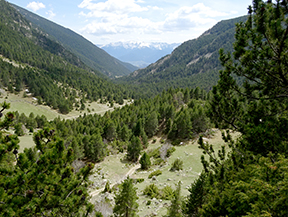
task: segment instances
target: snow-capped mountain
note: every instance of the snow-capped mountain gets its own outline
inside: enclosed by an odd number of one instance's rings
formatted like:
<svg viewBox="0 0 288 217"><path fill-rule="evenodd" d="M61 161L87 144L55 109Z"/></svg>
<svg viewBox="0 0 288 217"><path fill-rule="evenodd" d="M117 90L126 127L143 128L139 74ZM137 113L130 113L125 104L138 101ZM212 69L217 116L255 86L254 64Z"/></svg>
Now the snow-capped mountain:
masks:
<svg viewBox="0 0 288 217"><path fill-rule="evenodd" d="M175 47L176 49L176 47L181 44L172 43L174 44L163 43L153 42L155 43L135 42L114 42L116 43L112 43L105 45L97 45L111 55L118 59L122 61L127 62L141 68L148 66L150 64L155 62L162 57L166 55L171 53Z"/></svg>

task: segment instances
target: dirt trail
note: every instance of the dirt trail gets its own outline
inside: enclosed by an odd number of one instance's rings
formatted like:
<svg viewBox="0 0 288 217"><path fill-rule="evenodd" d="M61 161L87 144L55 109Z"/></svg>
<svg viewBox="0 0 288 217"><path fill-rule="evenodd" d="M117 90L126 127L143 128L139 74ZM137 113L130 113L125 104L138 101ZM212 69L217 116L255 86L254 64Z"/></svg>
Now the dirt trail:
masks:
<svg viewBox="0 0 288 217"><path fill-rule="evenodd" d="M110 184L111 189L114 185L119 184L129 176L133 175L137 169L139 169L141 166L141 164L136 164L138 165L133 166L124 176L117 181L114 182ZM95 196L96 196L103 191L105 187L103 187L103 188L95 190L95 191L90 192L90 196L94 197Z"/></svg>
<svg viewBox="0 0 288 217"><path fill-rule="evenodd" d="M104 113L108 111L112 111L115 109L111 108L109 108L107 109L100 110L93 112L87 113L87 115L91 115ZM78 114L69 116L69 114L65 116L68 116L63 118L66 120L68 119L72 120L70 119L75 119L79 117L80 115L84 116L82 114Z"/></svg>

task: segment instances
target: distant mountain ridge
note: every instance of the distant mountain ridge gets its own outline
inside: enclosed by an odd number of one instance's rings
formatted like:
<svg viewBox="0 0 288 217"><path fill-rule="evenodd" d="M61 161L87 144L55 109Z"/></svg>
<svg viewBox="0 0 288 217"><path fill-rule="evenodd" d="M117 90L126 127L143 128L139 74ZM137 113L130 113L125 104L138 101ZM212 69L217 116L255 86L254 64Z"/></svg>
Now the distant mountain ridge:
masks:
<svg viewBox="0 0 288 217"><path fill-rule="evenodd" d="M127 75L138 68L126 63L125 63L111 56L106 52L95 45L78 34L69 29L63 27L31 12L16 5L11 4L15 9L19 11L22 15L34 25L42 29L59 42L67 49L73 53L78 57L88 66L95 70L97 70L110 77L111 78Z"/></svg>
<svg viewBox="0 0 288 217"><path fill-rule="evenodd" d="M127 62L136 66L140 68L143 68L155 62L162 57L167 55L171 53L180 43L174 43L170 44L161 42L154 42L150 43L142 42L128 41L126 42L118 42L112 43L105 45L99 45L100 49L101 48L111 55L122 61Z"/></svg>
<svg viewBox="0 0 288 217"><path fill-rule="evenodd" d="M156 62L143 69L136 70L128 76L118 79L118 82L125 83L135 90L141 92L145 96L152 96L161 92L171 87L174 88L193 88L198 87L209 90L216 84L219 78L219 74L218 72L222 67L219 60L219 49L224 48L225 52L233 52L233 44L235 40L234 36L236 23L246 21L247 16L242 16L237 18L221 21L197 38L185 42L176 48L172 53L161 58Z"/></svg>

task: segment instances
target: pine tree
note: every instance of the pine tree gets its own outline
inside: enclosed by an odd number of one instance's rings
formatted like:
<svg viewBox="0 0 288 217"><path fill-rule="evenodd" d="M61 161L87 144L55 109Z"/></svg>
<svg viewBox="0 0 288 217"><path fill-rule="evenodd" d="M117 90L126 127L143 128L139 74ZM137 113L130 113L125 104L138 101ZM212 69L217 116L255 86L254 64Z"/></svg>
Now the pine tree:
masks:
<svg viewBox="0 0 288 217"><path fill-rule="evenodd" d="M183 216L182 212L182 208L181 191L181 182L179 181L174 194L175 195L172 201L172 203L168 210L167 217L181 217Z"/></svg>
<svg viewBox="0 0 288 217"><path fill-rule="evenodd" d="M23 136L24 134L23 128L23 124L22 123L18 123L14 125L15 130L15 134L18 136Z"/></svg>
<svg viewBox="0 0 288 217"><path fill-rule="evenodd" d="M104 133L107 140L111 141L117 137L116 128L114 121L113 121L110 119L109 119L106 124L105 128L104 129Z"/></svg>
<svg viewBox="0 0 288 217"><path fill-rule="evenodd" d="M145 123L145 131L148 137L152 137L155 133L157 131L158 123L158 119L157 114L155 111L151 113L148 117Z"/></svg>
<svg viewBox="0 0 288 217"><path fill-rule="evenodd" d="M149 155L145 152L144 153L140 159L141 169L146 170L151 166L151 163Z"/></svg>
<svg viewBox="0 0 288 217"><path fill-rule="evenodd" d="M186 206L184 210L184 213L189 216L196 216L194 217L200 216L199 214L199 210L204 202L204 198L205 190L204 192L205 177L205 173L201 173L201 174L194 182L188 190L189 190L190 194L187 199L186 204Z"/></svg>
<svg viewBox="0 0 288 217"><path fill-rule="evenodd" d="M120 137L122 140L123 141L129 141L130 137L132 133L131 131L125 123L121 129L120 136Z"/></svg>
<svg viewBox="0 0 288 217"><path fill-rule="evenodd" d="M253 0L253 6L249 6L247 22L236 24L236 31L233 57L220 49L220 60L224 68L220 73L220 78L213 90L209 115L217 127L230 128L242 134L235 142L228 131L221 134L230 151L227 155L224 147L216 154L212 145L204 144L201 136L198 144L209 157L201 157L206 177L200 177L191 189L187 205L189 215L208 216L253 216L287 216L287 185L281 184L287 182L288 162L287 140L288 136L288 118L287 113L288 107L288 64L287 60L288 54L288 4L287 0L269 1ZM205 193L198 195L197 188Z"/></svg>
<svg viewBox="0 0 288 217"><path fill-rule="evenodd" d="M88 176L90 175L94 165L90 163L76 174L71 164L73 160L73 150L65 148L63 140L59 139L55 134L55 130L47 128L38 131L34 136L36 147L24 150L24 153L18 153L19 141L16 135L6 134L2 129L8 129L14 119L14 115L8 112L0 123L1 128L0 141L0 214L4 216L75 216L83 214L87 214L92 211L93 206L89 202L89 195L87 191L88 182ZM9 108L9 104L3 103L1 113L2 115L3 110Z"/></svg>
<svg viewBox="0 0 288 217"><path fill-rule="evenodd" d="M140 153L143 148L141 143L141 139L140 141L139 137L133 136L129 144L128 143L127 154L127 159L134 162L137 162L140 155Z"/></svg>
<svg viewBox="0 0 288 217"><path fill-rule="evenodd" d="M286 129L288 125L288 119L286 114L288 102L288 77L287 73L288 69L287 57L288 43L288 28L287 24L288 20L288 5L287 1L265 2L264 1L254 0L253 7L249 5L249 15L246 22L237 24L235 37L236 41L234 45L234 59L229 53L225 54L223 49L220 50L220 57L221 63L224 67L224 70L220 71L220 79L217 85L213 89L213 96L211 106L210 116L219 127L229 127L241 132L245 138L245 142L241 145L253 152L266 155L270 152L287 152L286 143L288 137L288 133ZM239 85L239 78L242 78L242 86ZM236 79L233 74L237 75Z"/></svg>
<svg viewBox="0 0 288 217"><path fill-rule="evenodd" d="M120 187L120 191L115 197L115 206L113 210L113 212L115 216L134 217L138 211L138 203L136 202L138 198L137 195L136 189L133 185L133 180L128 177L121 185Z"/></svg>
<svg viewBox="0 0 288 217"><path fill-rule="evenodd" d="M135 127L133 131L134 136L140 136L142 131L144 130L143 124L143 120L141 119L142 118L138 119Z"/></svg>

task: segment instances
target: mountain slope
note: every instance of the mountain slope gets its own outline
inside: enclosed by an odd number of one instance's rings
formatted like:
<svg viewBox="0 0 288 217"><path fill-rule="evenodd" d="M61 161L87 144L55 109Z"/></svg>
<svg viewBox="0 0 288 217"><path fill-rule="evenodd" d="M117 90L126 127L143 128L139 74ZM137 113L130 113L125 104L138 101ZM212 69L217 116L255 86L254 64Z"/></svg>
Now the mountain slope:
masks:
<svg viewBox="0 0 288 217"><path fill-rule="evenodd" d="M127 63L124 63L113 57L84 38L71 30L63 27L48 20L39 16L20 7L16 5L10 4L15 8L28 20L41 29L42 29L58 41L67 49L73 53L78 57L88 66L103 73L104 74L112 78L116 76L121 76L130 74L134 70L138 68L131 66L127 67Z"/></svg>
<svg viewBox="0 0 288 217"><path fill-rule="evenodd" d="M70 111L75 107L81 109L80 106L84 105L85 100L97 101L98 99L102 99L112 101L123 102L123 98L127 96L127 90L107 80L108 78L98 71L92 71L77 57L57 42L50 39L47 34L32 27L27 20L4 0L0 0L0 82L0 87L7 89L11 92L19 92L25 88L37 98L39 103L44 103L55 109L59 109L60 112L65 113Z"/></svg>
<svg viewBox="0 0 288 217"><path fill-rule="evenodd" d="M218 72L221 68L219 57L219 49L223 48L227 51L232 51L235 31L235 23L247 20L245 15L234 19L226 20L220 22L197 38L183 43L172 52L171 55L167 55L156 62L143 69L137 70L125 78L120 78L117 82L122 82L134 87L135 90L141 91L144 95L149 96L153 95L171 87L177 88L194 87L198 86L207 90L211 89L212 86L215 85L218 79Z"/></svg>
<svg viewBox="0 0 288 217"><path fill-rule="evenodd" d="M159 59L164 56L171 53L175 47L176 47L180 44L172 43L174 44L160 43L155 43L157 42L152 43L130 42L118 42L114 43L111 43L100 47L106 51L106 52L120 60L126 62L128 62L138 67L143 68L158 60Z"/></svg>

